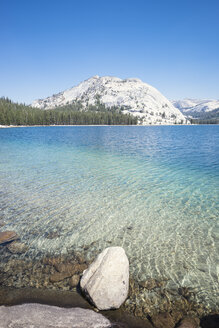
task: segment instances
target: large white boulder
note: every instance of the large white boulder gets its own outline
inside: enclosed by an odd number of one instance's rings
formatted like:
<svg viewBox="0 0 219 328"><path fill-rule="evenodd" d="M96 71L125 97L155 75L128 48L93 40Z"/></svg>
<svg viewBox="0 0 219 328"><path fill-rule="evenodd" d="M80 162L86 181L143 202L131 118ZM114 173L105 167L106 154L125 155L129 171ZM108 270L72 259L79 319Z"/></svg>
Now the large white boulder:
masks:
<svg viewBox="0 0 219 328"><path fill-rule="evenodd" d="M120 307L123 302L124 302L128 295L129 279L129 264L128 259L123 248L121 247L109 247L100 253L94 262L84 272L80 284L82 290L89 298L96 307L100 310L116 309Z"/></svg>
<svg viewBox="0 0 219 328"><path fill-rule="evenodd" d="M0 327L3 328L40 328L38 327L45 328L67 328L83 328L87 327L92 328L110 328L111 324L109 320L102 315L95 312L91 310L79 308L73 308L69 309L46 305L36 304L23 304L9 307L0 306Z"/></svg>

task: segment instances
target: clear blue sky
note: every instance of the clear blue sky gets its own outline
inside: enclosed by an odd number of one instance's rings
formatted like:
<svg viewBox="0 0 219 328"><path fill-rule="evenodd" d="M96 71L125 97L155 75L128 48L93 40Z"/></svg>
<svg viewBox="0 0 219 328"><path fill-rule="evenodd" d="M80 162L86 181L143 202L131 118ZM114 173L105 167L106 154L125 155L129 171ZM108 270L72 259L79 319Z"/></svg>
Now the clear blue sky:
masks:
<svg viewBox="0 0 219 328"><path fill-rule="evenodd" d="M29 103L35 99L46 97L69 88L94 75L110 75L122 78L137 77L154 86L170 99L181 99L185 97L200 98L212 98L219 99L219 0L70 0L0 0L0 10L1 14L0 25L0 96L7 96L15 101Z"/></svg>

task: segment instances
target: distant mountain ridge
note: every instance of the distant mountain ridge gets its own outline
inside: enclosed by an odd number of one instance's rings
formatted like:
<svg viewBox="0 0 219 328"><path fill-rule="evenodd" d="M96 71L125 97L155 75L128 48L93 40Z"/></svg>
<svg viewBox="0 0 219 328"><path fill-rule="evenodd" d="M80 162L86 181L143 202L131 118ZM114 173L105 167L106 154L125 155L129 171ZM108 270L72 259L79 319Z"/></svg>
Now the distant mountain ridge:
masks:
<svg viewBox="0 0 219 328"><path fill-rule="evenodd" d="M206 99L202 100L198 99L193 99L185 98L187 99L179 100L175 101L177 100L172 101L172 104L177 108L185 115L189 115L193 116L194 114L196 115L199 113L208 113L215 110L219 109L219 100L210 100Z"/></svg>
<svg viewBox="0 0 219 328"><path fill-rule="evenodd" d="M183 124L187 123L187 120L183 114L165 97L156 89L136 78L122 79L115 77L106 76L102 77L97 76L93 76L74 87L54 95L45 99L40 99L33 102L31 106L42 109L52 109L58 107L67 105L76 102L81 102L85 111L87 106L96 104L98 102L103 104L107 107L119 107L124 114L129 113L135 116L137 116L140 124Z"/></svg>

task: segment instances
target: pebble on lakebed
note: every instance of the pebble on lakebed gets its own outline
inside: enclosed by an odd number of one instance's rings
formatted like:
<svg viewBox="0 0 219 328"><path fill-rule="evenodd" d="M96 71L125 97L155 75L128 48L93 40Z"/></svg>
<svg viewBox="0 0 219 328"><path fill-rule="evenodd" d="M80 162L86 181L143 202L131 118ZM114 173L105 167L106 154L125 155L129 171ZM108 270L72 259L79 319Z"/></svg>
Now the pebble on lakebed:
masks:
<svg viewBox="0 0 219 328"><path fill-rule="evenodd" d="M12 242L7 245L7 249L13 254L20 254L24 253L28 250L28 246L24 243L16 241L14 241Z"/></svg>

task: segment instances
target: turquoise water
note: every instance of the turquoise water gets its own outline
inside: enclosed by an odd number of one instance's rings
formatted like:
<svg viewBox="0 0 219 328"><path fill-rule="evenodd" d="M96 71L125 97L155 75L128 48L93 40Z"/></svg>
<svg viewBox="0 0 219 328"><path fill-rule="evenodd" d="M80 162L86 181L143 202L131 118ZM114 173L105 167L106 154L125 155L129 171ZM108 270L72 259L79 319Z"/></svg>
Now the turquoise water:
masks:
<svg viewBox="0 0 219 328"><path fill-rule="evenodd" d="M76 249L81 250L85 247L91 255L96 254L105 247L119 245L124 246L130 261L130 270L136 279L143 280L149 277L168 280L169 287L180 286L194 288L198 295L198 300L210 306L217 304L219 273L219 227L218 223L219 173L219 126L212 126L96 127L35 127L0 129L0 198L1 218L7 224L0 230L15 230L29 247L26 257L38 258L46 254L66 254ZM47 238L53 232L56 238Z"/></svg>

